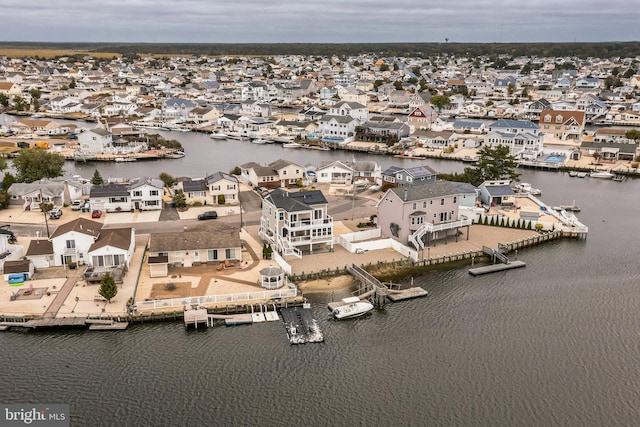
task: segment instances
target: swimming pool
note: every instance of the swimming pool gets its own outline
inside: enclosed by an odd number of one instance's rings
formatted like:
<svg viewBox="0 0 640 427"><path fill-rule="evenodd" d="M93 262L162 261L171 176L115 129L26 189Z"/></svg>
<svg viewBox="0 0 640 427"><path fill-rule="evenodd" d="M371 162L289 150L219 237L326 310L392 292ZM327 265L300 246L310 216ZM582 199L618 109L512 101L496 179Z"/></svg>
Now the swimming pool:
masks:
<svg viewBox="0 0 640 427"><path fill-rule="evenodd" d="M555 163L560 163L564 161L564 157L560 155L551 155L547 157L546 157L544 161L546 162Z"/></svg>

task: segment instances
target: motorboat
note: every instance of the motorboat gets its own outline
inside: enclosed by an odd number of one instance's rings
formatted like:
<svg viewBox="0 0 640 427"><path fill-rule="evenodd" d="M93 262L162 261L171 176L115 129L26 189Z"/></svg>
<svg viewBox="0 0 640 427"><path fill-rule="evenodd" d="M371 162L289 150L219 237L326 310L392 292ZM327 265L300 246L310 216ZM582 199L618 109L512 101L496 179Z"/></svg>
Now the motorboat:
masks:
<svg viewBox="0 0 640 427"><path fill-rule="evenodd" d="M587 173L585 172L578 172L577 174L576 172L576 177L581 178L585 178L587 175Z"/></svg>
<svg viewBox="0 0 640 427"><path fill-rule="evenodd" d="M533 195L541 195L541 191L537 188L533 188L530 183L521 182L523 183L516 184L515 187L516 191L523 193L527 193Z"/></svg>
<svg viewBox="0 0 640 427"><path fill-rule="evenodd" d="M171 152L164 155L165 158L174 159L185 157L185 155L184 151L178 150L177 151Z"/></svg>
<svg viewBox="0 0 640 427"><path fill-rule="evenodd" d="M251 142L255 144L267 144L269 141L265 139L260 139L261 138L257 139L253 139Z"/></svg>
<svg viewBox="0 0 640 427"><path fill-rule="evenodd" d="M285 148L301 148L302 146L301 144L294 142L290 142L292 143L286 143L282 144L282 147Z"/></svg>
<svg viewBox="0 0 640 427"><path fill-rule="evenodd" d="M228 137L228 135L222 132L215 132L211 134L210 133L210 138L215 139L227 139Z"/></svg>
<svg viewBox="0 0 640 427"><path fill-rule="evenodd" d="M345 304L335 308L332 313L335 319L339 320L344 319L352 318L361 316L371 311L374 307L370 302L366 300L362 300L358 297L350 297L342 299L342 301Z"/></svg>
<svg viewBox="0 0 640 427"><path fill-rule="evenodd" d="M608 171L602 170L595 170L597 171L593 171L588 175L592 178L608 179L612 179L614 176L614 174Z"/></svg>

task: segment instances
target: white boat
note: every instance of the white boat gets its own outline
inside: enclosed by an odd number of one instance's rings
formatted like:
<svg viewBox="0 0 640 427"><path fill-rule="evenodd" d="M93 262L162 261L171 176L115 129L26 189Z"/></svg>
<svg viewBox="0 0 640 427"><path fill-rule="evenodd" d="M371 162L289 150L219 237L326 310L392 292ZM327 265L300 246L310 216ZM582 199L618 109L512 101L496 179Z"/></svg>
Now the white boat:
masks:
<svg viewBox="0 0 640 427"><path fill-rule="evenodd" d="M342 299L343 305L335 308L332 313L335 318L339 320L344 319L352 318L364 315L370 311L374 308L370 302L365 300L361 300L357 297L350 297Z"/></svg>
<svg viewBox="0 0 640 427"><path fill-rule="evenodd" d="M301 144L294 142L290 142L292 143L286 143L282 144L282 147L285 148L301 148L302 146Z"/></svg>
<svg viewBox="0 0 640 427"><path fill-rule="evenodd" d="M597 171L592 171L589 175L590 177L595 178L606 179L610 179L614 177L614 174L608 171L600 170L595 170Z"/></svg>
<svg viewBox="0 0 640 427"><path fill-rule="evenodd" d="M210 138L215 139L227 139L228 137L228 135L222 132L215 132L210 135Z"/></svg>
<svg viewBox="0 0 640 427"><path fill-rule="evenodd" d="M585 178L587 175L587 173L585 172L578 172L577 174L576 172L576 177L581 178Z"/></svg>
<svg viewBox="0 0 640 427"><path fill-rule="evenodd" d="M522 182L524 183L522 183L516 184L515 188L518 192L527 193L533 195L541 195L541 191L539 189L535 188L532 187L531 184Z"/></svg>
<svg viewBox="0 0 640 427"><path fill-rule="evenodd" d="M265 144L269 142L268 140L264 139L255 139L251 141L251 142L255 144Z"/></svg>
<svg viewBox="0 0 640 427"><path fill-rule="evenodd" d="M182 151L179 150L177 151L165 154L164 157L167 158L172 159L176 159L180 158L185 157L185 153Z"/></svg>
<svg viewBox="0 0 640 427"><path fill-rule="evenodd" d="M113 160L116 162L132 162L136 161L136 158L129 158L121 157L117 157Z"/></svg>

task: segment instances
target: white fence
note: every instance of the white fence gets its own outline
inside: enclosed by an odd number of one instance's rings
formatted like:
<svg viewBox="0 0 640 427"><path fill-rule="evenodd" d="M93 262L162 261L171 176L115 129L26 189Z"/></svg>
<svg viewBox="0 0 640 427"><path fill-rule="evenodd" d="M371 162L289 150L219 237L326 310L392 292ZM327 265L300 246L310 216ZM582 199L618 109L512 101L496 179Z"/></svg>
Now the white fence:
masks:
<svg viewBox="0 0 640 427"><path fill-rule="evenodd" d="M393 239L389 238L381 239L381 232L380 228L377 228L368 230L340 235L336 237L336 243L341 245L351 253L361 250L378 250L392 248L404 256L412 258L416 262L418 258L418 252L408 247ZM375 240L367 240L369 239L377 239Z"/></svg>
<svg viewBox="0 0 640 427"><path fill-rule="evenodd" d="M292 273L292 269L291 265L287 263L287 262L280 254L273 250L272 255L272 259L289 275L293 274Z"/></svg>
<svg viewBox="0 0 640 427"><path fill-rule="evenodd" d="M293 285L289 285L289 287L284 289L249 292L192 297L153 300L137 302L136 307L137 311L158 309L177 308L183 309L185 306L196 305L204 305L211 304L245 302L260 300L272 300L297 296L297 288Z"/></svg>

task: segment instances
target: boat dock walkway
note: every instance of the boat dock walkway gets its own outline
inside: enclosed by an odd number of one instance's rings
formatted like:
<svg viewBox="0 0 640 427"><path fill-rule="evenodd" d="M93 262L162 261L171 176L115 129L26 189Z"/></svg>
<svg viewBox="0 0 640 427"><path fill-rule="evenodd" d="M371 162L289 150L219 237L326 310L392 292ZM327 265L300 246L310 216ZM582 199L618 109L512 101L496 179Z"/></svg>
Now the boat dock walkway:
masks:
<svg viewBox="0 0 640 427"><path fill-rule="evenodd" d="M88 327L89 330L123 330L127 328L129 323L110 319L95 319L83 317L67 317L55 318L49 317L45 318L41 318L23 321L7 322L0 323L0 330L7 330L13 327L26 328L35 330L38 329L61 328L75 328Z"/></svg>
<svg viewBox="0 0 640 427"><path fill-rule="evenodd" d="M364 269L354 264L348 268L349 273L353 275L360 283L360 292L357 296L362 299L372 296L375 302L378 306L383 306L387 299L394 302L415 298L427 296L428 292L420 287L413 287L405 289L392 289L392 285L388 285L381 282ZM328 308L332 311L336 308L344 305L344 301L336 301L328 303Z"/></svg>
<svg viewBox="0 0 640 427"><path fill-rule="evenodd" d="M197 329L199 325L204 325L207 327L213 327L216 320L222 320L228 326L258 323L276 321L280 320L279 316L276 310L268 311L266 305L261 305L259 312L232 314L209 314L207 309L193 309L184 311L184 323L186 327L192 326Z"/></svg>
<svg viewBox="0 0 640 427"><path fill-rule="evenodd" d="M468 271L470 275L476 276L502 271L518 268L525 267L526 263L519 261L513 261L508 264L502 263L479 267L473 268Z"/></svg>
<svg viewBox="0 0 640 427"><path fill-rule="evenodd" d="M312 316L312 310L307 306L295 307L281 309L282 316L289 340L291 344L296 344L315 343L324 341L323 335L316 321Z"/></svg>

